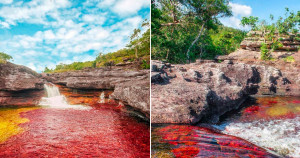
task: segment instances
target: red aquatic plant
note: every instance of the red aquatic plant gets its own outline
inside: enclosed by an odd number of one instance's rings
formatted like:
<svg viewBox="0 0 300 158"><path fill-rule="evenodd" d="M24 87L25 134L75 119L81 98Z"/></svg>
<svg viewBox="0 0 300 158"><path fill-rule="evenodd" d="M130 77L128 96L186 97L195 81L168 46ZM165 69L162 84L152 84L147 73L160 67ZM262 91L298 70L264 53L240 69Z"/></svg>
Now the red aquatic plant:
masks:
<svg viewBox="0 0 300 158"><path fill-rule="evenodd" d="M21 125L26 131L13 137L12 137L2 144L0 146L0 157L22 157L26 158L49 157L60 157L64 158L75 157L101 157L106 158L117 157L132 158L136 157L147 158L150 156L150 136L149 125L143 122L139 122L125 113L106 108L86 110L66 109L49 109L40 109L24 113L22 116L29 119L30 122Z"/></svg>
<svg viewBox="0 0 300 158"><path fill-rule="evenodd" d="M181 147L173 149L172 151L177 158L192 158L194 157L199 153L200 149L196 147L190 146L181 146Z"/></svg>
<svg viewBox="0 0 300 158"><path fill-rule="evenodd" d="M296 104L300 104L300 100L293 100L292 103Z"/></svg>
<svg viewBox="0 0 300 158"><path fill-rule="evenodd" d="M161 143L162 142L170 144L172 148L171 151L176 157L183 158L189 158L197 156L204 157L245 157L246 154L248 158L249 157L272 157L265 150L250 143L242 139L236 137L223 134L209 128L203 127L194 126L186 125L168 125L168 126L157 128L159 129L154 132L162 137Z"/></svg>
<svg viewBox="0 0 300 158"><path fill-rule="evenodd" d="M259 106L251 106L247 108L243 111L246 113L253 113L257 112L260 108Z"/></svg>
<svg viewBox="0 0 300 158"><path fill-rule="evenodd" d="M272 100L267 102L269 103L267 104L274 104L278 103L278 101Z"/></svg>

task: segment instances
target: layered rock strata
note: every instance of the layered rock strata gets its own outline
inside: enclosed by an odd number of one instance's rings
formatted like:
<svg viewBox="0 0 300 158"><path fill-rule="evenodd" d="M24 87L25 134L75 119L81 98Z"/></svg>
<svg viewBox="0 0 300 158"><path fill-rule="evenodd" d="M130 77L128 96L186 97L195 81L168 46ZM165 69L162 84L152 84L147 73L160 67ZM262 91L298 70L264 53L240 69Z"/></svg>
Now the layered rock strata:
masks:
<svg viewBox="0 0 300 158"><path fill-rule="evenodd" d="M0 106L11 106L15 105L20 106L30 106L38 104L41 98L44 94L43 87L44 82L40 77L40 75L28 68L24 66L17 65L10 63L5 63L7 64L2 63L1 65L0 63Z"/></svg>
<svg viewBox="0 0 300 158"><path fill-rule="evenodd" d="M271 41L267 40L266 39L261 31L251 31L247 33L247 38L244 39L240 45L242 49L244 49L254 51L260 51L261 44L264 43L265 43L269 45L272 43ZM300 34L279 35L278 33L274 35L277 36L278 39L280 43L282 43L283 46L278 48L278 50L293 51L297 50L299 48L300 44Z"/></svg>

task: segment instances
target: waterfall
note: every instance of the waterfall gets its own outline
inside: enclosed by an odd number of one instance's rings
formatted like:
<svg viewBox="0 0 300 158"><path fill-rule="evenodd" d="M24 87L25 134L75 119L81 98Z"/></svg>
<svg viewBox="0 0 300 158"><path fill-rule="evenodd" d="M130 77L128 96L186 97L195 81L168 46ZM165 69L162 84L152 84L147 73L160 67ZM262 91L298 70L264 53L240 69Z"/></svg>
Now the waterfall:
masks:
<svg viewBox="0 0 300 158"><path fill-rule="evenodd" d="M47 97L49 98L58 96L62 96L61 95L59 91L58 87L52 84L53 85L48 84L50 85L45 84L44 87L47 93Z"/></svg>
<svg viewBox="0 0 300 158"><path fill-rule="evenodd" d="M105 95L103 91L100 96L99 104L100 103L105 103Z"/></svg>
<svg viewBox="0 0 300 158"><path fill-rule="evenodd" d="M45 84L44 87L46 91L47 95L47 97L43 97L40 102L39 105L48 107L53 108L58 108L65 109L69 108L82 109L90 109L90 107L79 105L70 105L68 104L65 96L60 94L59 89L58 87L53 84Z"/></svg>

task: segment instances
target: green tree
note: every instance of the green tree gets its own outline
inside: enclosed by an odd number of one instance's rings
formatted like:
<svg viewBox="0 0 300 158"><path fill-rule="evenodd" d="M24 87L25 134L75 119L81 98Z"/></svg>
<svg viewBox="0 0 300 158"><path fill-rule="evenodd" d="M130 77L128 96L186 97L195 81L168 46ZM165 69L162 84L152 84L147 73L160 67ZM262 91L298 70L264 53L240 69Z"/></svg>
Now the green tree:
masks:
<svg viewBox="0 0 300 158"><path fill-rule="evenodd" d="M9 55L3 52L0 52L0 63L7 63L8 61L13 59L12 56Z"/></svg>
<svg viewBox="0 0 300 158"><path fill-rule="evenodd" d="M146 18L141 26L147 30L141 35L141 29L139 28L134 29L133 33L130 37L130 43L126 46L135 50L135 56L136 58L140 57L138 55L139 53L137 52L145 52L149 54L150 52L150 34L149 23Z"/></svg>
<svg viewBox="0 0 300 158"><path fill-rule="evenodd" d="M228 6L229 2L228 0L180 0L180 1L188 10L193 17L197 19L196 22L201 25L201 29L200 29L198 34L194 40L189 47L186 54L187 55L187 59L190 60L189 54L191 49L194 45L199 39L203 32L204 28L208 29L212 27L214 24L219 22L217 18L231 16L232 14L229 5Z"/></svg>
<svg viewBox="0 0 300 158"><path fill-rule="evenodd" d="M127 46L132 47L135 49L135 57L138 58L138 50L141 43L140 42L138 39L141 32L141 30L139 29L134 29L133 33L130 37L131 40L129 45Z"/></svg>
<svg viewBox="0 0 300 158"><path fill-rule="evenodd" d="M216 10L220 11L221 5L220 3L224 2L224 6L223 10L228 10L224 13L215 11L210 12L206 15L212 15L212 18L199 16L200 12L194 9L195 8L187 4L193 1L168 0L158 0L152 1L151 12L151 55L152 59L166 60L172 63L184 63L188 60L193 61L198 58L208 59L212 59L217 55L227 54L236 49L239 44L246 34L243 31L222 26L218 20L218 17L229 16L230 10L227 1L208 1L200 7L207 8L215 8L211 10ZM205 7L204 5L210 3L208 2L214 3L210 6ZM182 4L186 2L186 6ZM195 6L198 3L194 3ZM206 21L203 19L209 19Z"/></svg>
<svg viewBox="0 0 300 158"><path fill-rule="evenodd" d="M256 17L251 16L249 17L243 17L241 22L243 26L249 25L253 31L258 31L262 32L261 37L265 38L264 39L264 43L263 41L261 48L261 59L264 60L270 60L271 58L271 52L272 52L279 48L283 46L283 45L280 41L279 37L283 35L283 36L288 35L291 33L297 34L299 32L300 20L300 14L299 10L296 14L288 9L290 8L285 8L285 18L280 16L276 22L273 22L275 16L271 15L270 16L270 23L268 23L264 20L258 21L260 20ZM265 42L268 41L268 43Z"/></svg>
<svg viewBox="0 0 300 158"><path fill-rule="evenodd" d="M258 17L250 16L248 17L243 17L241 21L242 26L250 26L251 28L251 30L253 30L257 29L257 26L259 19Z"/></svg>

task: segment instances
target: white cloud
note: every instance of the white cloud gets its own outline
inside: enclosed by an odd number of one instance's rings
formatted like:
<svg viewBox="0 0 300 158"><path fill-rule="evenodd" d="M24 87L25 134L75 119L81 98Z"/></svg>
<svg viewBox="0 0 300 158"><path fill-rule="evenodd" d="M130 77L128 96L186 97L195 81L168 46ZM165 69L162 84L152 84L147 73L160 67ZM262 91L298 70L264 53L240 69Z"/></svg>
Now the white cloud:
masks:
<svg viewBox="0 0 300 158"><path fill-rule="evenodd" d="M95 24L101 25L105 23L104 22L106 21L105 15L106 17L106 14L101 15L97 15L89 14L87 15L85 15L82 17L83 21L88 23L96 25Z"/></svg>
<svg viewBox="0 0 300 158"><path fill-rule="evenodd" d="M94 60L98 52L109 53L125 47L129 40L129 37L133 30L141 25L143 18L135 14L144 7L149 6L150 1L146 0L104 0L99 2L99 0L89 0L82 6L70 8L71 4L68 0L32 0L28 2L15 2L10 5L3 5L0 9L0 18L1 16L0 27L12 28L21 23L26 24L42 24L40 30L32 34L21 34L23 35L14 34L9 38L0 42L0 47L6 52L13 56L15 63L25 65L36 71L43 71L45 66L52 69L59 63L69 64L75 61L87 61ZM96 6L102 3L102 7L108 7L107 10ZM121 8L127 5L133 9ZM122 14L124 16L119 16L114 13Z"/></svg>
<svg viewBox="0 0 300 158"><path fill-rule="evenodd" d="M10 25L16 25L16 23L25 21L29 23L40 24L47 24L47 20L46 15L51 12L57 12L58 9L69 7L70 3L68 0L33 0L31 1L26 3L20 4L22 3L17 3L13 5L7 6L2 7L0 10L0 17L4 18L6 23Z"/></svg>
<svg viewBox="0 0 300 158"><path fill-rule="evenodd" d="M10 4L14 1L12 0L1 0L0 3L1 4Z"/></svg>
<svg viewBox="0 0 300 158"><path fill-rule="evenodd" d="M53 32L51 31L53 30L48 30L44 32L45 41L46 40L50 40L55 39L55 36Z"/></svg>
<svg viewBox="0 0 300 158"><path fill-rule="evenodd" d="M4 22L0 21L0 26L1 24L3 28L10 28L10 25L6 22Z"/></svg>
<svg viewBox="0 0 300 158"><path fill-rule="evenodd" d="M252 13L252 8L250 6L244 5L239 4L230 2L229 5L230 5L232 9L233 15L232 17L225 18L221 18L220 20L222 24L226 26L235 28L244 30L248 30L250 28L248 27L243 27L241 24L241 18L245 16L250 16Z"/></svg>
<svg viewBox="0 0 300 158"><path fill-rule="evenodd" d="M122 16L130 15L132 14L136 14L140 9L144 7L148 7L149 5L150 0L118 0L114 6L113 6L112 10L116 13Z"/></svg>
<svg viewBox="0 0 300 158"><path fill-rule="evenodd" d="M28 67L35 71L37 70L37 69L34 63L30 63L26 65Z"/></svg>
<svg viewBox="0 0 300 158"><path fill-rule="evenodd" d="M252 11L252 8L250 6L244 5L239 4L230 2L229 5L230 7L231 5L232 11L234 16L239 16L237 15L243 16L247 16L251 15Z"/></svg>
<svg viewBox="0 0 300 158"><path fill-rule="evenodd" d="M102 7L109 7L116 3L116 0L103 0L97 4L99 5L97 6Z"/></svg>

